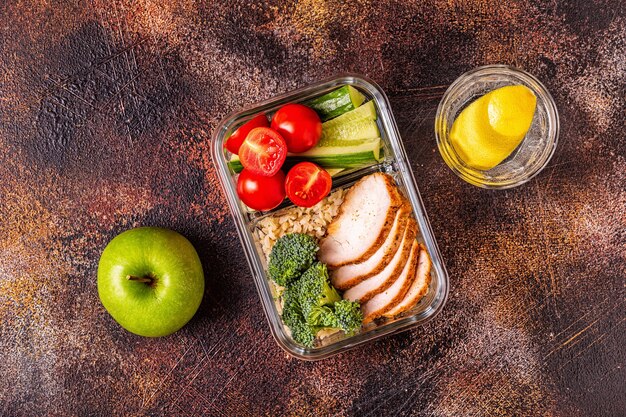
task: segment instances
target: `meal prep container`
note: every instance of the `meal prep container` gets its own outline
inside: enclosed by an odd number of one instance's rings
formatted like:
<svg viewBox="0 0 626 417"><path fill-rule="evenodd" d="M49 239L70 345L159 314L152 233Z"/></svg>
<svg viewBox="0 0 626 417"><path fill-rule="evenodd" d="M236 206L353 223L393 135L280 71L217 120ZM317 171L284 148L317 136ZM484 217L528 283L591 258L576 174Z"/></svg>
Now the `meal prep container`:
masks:
<svg viewBox="0 0 626 417"><path fill-rule="evenodd" d="M344 74L267 100L227 116L217 127L213 135L212 156L232 214L258 292L273 335L280 346L290 354L300 359L311 360L322 359L365 343L418 326L430 320L442 309L448 294L448 276L434 237L409 165L387 97L375 83L363 77L351 74ZM410 199L415 217L420 229L417 239L425 245L432 260L431 281L428 292L414 308L393 319L384 319L368 324L355 335L347 336L340 332L323 339L322 345L309 348L302 347L291 339L283 324L275 303L268 275L266 258L254 235L256 224L265 217L292 205L287 199L279 208L266 212L254 212L247 208L238 198L236 190L236 176L227 165L228 152L224 147L224 142L233 131L259 113L264 111L269 117L284 104L305 101L333 90L343 85L352 85L365 95L367 100L373 100L378 114L377 121L384 147L384 159L377 165L359 169L333 179L333 191L339 188L348 188L362 177L375 172L384 172L392 175L402 193Z"/></svg>

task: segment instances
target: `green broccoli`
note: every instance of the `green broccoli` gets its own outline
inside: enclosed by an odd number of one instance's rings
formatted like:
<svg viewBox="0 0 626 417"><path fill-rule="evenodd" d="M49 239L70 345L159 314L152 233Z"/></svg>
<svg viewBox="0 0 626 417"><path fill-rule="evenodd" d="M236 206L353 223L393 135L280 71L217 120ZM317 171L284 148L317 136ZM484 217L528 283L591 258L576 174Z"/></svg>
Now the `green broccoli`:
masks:
<svg viewBox="0 0 626 417"><path fill-rule="evenodd" d="M307 347L312 347L317 332L323 329L341 329L350 335L359 329L363 318L359 303L347 300L342 300L337 291L330 283L326 266L318 262L310 267L298 280L288 286L284 294L283 321L290 329L294 340Z"/></svg>
<svg viewBox="0 0 626 417"><path fill-rule="evenodd" d="M336 289L331 286L326 265L316 262L301 276L299 280L295 282L290 290L295 292L304 317L308 322L310 314L314 308L322 306L329 306L336 302L342 300Z"/></svg>
<svg viewBox="0 0 626 417"><path fill-rule="evenodd" d="M319 306L313 308L309 314L308 321L309 325L318 331L325 328L339 328L339 322L336 315L334 314L334 310L329 306Z"/></svg>
<svg viewBox="0 0 626 417"><path fill-rule="evenodd" d="M361 327L363 316L358 302L347 300L341 300L336 302L331 306L322 306L314 308L309 315L309 324L318 330L325 328L334 328L343 330L347 334L352 334Z"/></svg>
<svg viewBox="0 0 626 417"><path fill-rule="evenodd" d="M277 240L270 253L268 269L270 278L275 281L278 285L286 286L293 282L315 262L315 254L319 248L315 239L309 235L297 233L291 233L283 236Z"/></svg>
<svg viewBox="0 0 626 417"><path fill-rule="evenodd" d="M284 323L290 328L293 340L307 347L312 347L317 330L311 327L304 318L296 294L288 290L284 294L284 301L282 317Z"/></svg>
<svg viewBox="0 0 626 417"><path fill-rule="evenodd" d="M338 327L348 334L352 334L360 328L363 320L363 316L359 302L347 300L340 300L333 305L334 311L334 315L336 316L338 323Z"/></svg>

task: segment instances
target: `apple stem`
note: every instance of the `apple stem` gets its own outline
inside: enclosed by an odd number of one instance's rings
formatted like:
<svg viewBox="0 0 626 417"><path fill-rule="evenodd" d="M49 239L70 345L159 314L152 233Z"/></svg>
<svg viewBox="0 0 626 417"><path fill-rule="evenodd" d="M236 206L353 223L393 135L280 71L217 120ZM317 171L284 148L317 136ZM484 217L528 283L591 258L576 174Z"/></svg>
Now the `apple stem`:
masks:
<svg viewBox="0 0 626 417"><path fill-rule="evenodd" d="M152 283L153 281L153 279L149 277L140 277L132 275L127 275L127 279L129 280L146 283Z"/></svg>

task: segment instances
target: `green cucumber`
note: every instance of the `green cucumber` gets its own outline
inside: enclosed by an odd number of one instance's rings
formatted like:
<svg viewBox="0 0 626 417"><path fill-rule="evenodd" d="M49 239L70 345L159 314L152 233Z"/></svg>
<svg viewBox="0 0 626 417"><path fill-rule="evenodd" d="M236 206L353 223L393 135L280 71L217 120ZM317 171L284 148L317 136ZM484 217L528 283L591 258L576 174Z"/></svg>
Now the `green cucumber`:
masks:
<svg viewBox="0 0 626 417"><path fill-rule="evenodd" d="M331 177L334 177L338 175L342 172L346 170L342 168L328 168L327 171Z"/></svg>
<svg viewBox="0 0 626 417"><path fill-rule="evenodd" d="M358 90L351 86L345 85L324 95L308 101L304 103L306 105L314 109L318 114L323 122L352 110L360 106L366 98Z"/></svg>
<svg viewBox="0 0 626 417"><path fill-rule="evenodd" d="M315 147L306 152L298 154L288 154L285 164L286 171L292 166L299 162L308 161L315 163L326 169L342 168L340 169L354 168L379 163L382 159L381 138L376 139L363 142L357 145L330 147ZM243 168L237 155L233 155L228 163L230 169L234 172L239 173Z"/></svg>
<svg viewBox="0 0 626 417"><path fill-rule="evenodd" d="M323 129L330 130L335 128L340 125L364 119L375 120L377 119L377 115L375 106L373 101L368 101L368 102L355 109L341 115L331 120L327 121L323 123Z"/></svg>
<svg viewBox="0 0 626 417"><path fill-rule="evenodd" d="M375 139L357 145L336 147L315 147L303 153L290 155L287 158L294 162L307 161L311 161L325 168L354 168L369 164L374 164L380 162L381 158L381 141L379 137Z"/></svg>
<svg viewBox="0 0 626 417"><path fill-rule="evenodd" d="M227 164L228 164L229 168L235 173L239 173L243 170L243 166L238 155L234 154L233 154Z"/></svg>
<svg viewBox="0 0 626 417"><path fill-rule="evenodd" d="M337 142L348 141L364 141L373 139L379 137L380 133L376 121L377 116L373 100L363 105L332 120L326 122L322 124L322 136L317 146L321 147L332 146L342 146Z"/></svg>
<svg viewBox="0 0 626 417"><path fill-rule="evenodd" d="M353 141L354 145L381 137L376 121L369 119L359 119L347 123L336 125L329 129L323 126L321 138L316 147L329 147L342 146L342 144L348 144Z"/></svg>

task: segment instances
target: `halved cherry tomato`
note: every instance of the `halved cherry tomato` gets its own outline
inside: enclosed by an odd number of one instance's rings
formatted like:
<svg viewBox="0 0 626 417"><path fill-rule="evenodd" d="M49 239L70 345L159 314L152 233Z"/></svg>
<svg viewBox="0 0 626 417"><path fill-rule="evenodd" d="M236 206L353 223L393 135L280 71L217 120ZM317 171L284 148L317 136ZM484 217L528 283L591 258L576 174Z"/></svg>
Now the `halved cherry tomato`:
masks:
<svg viewBox="0 0 626 417"><path fill-rule="evenodd" d="M327 171L315 164L310 162L301 162L292 167L288 173L286 179L285 187L288 198L295 204L302 207L311 207L319 202L329 194L332 184L332 180L330 175Z"/></svg>
<svg viewBox="0 0 626 417"><path fill-rule="evenodd" d="M242 144L239 150L239 157L242 165L251 172L258 175L273 176L280 170L287 156L287 146L282 136L272 129L264 127L259 127L251 130Z"/></svg>
<svg viewBox="0 0 626 417"><path fill-rule="evenodd" d="M271 127L283 136L287 143L288 151L294 153L302 153L314 147L318 142L322 133L322 124L320 119L316 112L311 108L301 104L287 104L279 109L272 118Z"/></svg>
<svg viewBox="0 0 626 417"><path fill-rule="evenodd" d="M237 183L237 192L240 199L249 207L255 210L264 211L270 210L278 206L285 199L285 174L279 170L274 176L268 176L256 175L244 168L239 175Z"/></svg>
<svg viewBox="0 0 626 417"><path fill-rule="evenodd" d="M238 154L241 145L247 136L250 131L254 128L259 127L269 127L270 124L265 114L261 113L250 120L238 128L226 141L224 145L230 152L234 154Z"/></svg>

